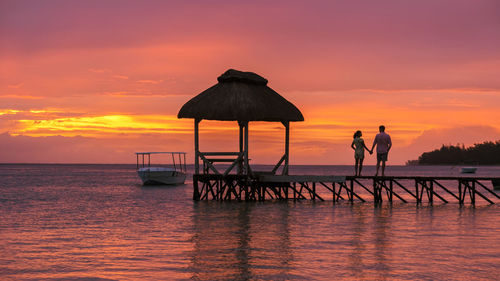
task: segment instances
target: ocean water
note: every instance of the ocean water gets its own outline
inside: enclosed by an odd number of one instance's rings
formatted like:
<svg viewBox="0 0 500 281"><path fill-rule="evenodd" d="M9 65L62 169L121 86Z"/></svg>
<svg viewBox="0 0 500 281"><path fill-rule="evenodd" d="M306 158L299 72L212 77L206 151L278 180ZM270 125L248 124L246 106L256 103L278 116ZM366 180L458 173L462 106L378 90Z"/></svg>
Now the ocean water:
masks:
<svg viewBox="0 0 500 281"><path fill-rule="evenodd" d="M0 280L500 280L500 204L460 205L456 203L442 204L436 201L434 205L394 202L375 205L371 202L354 204L325 202L236 202L192 201L192 183L190 177L184 186L142 187L133 165L9 165L0 165ZM387 173L394 175L458 175L458 167L443 166L439 167L388 167ZM352 174L352 166L293 166L291 174ZM500 167L480 167L477 176L500 176ZM365 167L365 175L374 173L374 167Z"/></svg>

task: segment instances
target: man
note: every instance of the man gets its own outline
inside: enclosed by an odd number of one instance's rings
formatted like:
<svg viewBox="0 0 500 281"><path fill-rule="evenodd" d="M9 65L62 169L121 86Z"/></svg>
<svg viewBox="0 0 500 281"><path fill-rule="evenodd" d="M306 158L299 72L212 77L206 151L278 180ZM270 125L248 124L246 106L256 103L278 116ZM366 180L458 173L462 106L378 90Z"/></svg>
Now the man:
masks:
<svg viewBox="0 0 500 281"><path fill-rule="evenodd" d="M379 125L379 134L377 134L374 140L371 150L372 153L375 146L376 144L377 146L377 159L376 172L375 176L378 176L379 172L380 163L382 162L382 176L384 176L385 168L385 164L387 160L388 156L388 153L392 146L392 144L391 139L389 135L385 133L385 126L381 125L380 127Z"/></svg>

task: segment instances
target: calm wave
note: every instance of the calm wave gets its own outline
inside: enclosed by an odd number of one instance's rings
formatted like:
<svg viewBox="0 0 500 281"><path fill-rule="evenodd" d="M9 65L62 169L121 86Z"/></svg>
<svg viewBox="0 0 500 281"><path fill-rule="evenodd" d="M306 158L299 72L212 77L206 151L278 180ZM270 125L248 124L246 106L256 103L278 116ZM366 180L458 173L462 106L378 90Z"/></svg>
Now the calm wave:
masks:
<svg viewBox="0 0 500 281"><path fill-rule="evenodd" d="M433 206L398 203L376 206L372 203L336 204L329 202L195 202L191 200L192 190L191 182L176 187L142 187L132 165L0 165L0 280L343 280L498 280L500 273L500 204L461 207L457 204L437 204ZM458 167L388 167L388 173L395 175L458 175ZM352 166L293 166L290 173L301 174L353 174ZM479 167L478 176L500 176L500 167ZM373 167L366 167L365 174L374 172Z"/></svg>

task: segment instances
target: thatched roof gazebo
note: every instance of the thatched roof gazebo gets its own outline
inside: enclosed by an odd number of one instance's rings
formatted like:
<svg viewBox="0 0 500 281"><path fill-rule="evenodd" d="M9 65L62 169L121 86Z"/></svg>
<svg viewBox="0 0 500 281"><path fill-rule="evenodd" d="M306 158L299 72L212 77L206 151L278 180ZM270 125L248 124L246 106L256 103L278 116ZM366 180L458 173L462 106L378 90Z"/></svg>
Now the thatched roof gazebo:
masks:
<svg viewBox="0 0 500 281"><path fill-rule="evenodd" d="M252 72L245 72L229 69L217 79L218 83L204 91L187 102L179 111L178 118L195 118L195 173L199 175L199 159L203 160L205 174L211 171L219 173L212 163L217 162L232 162L232 165L224 172L225 176L238 164L238 174L250 174L250 167L248 163L248 122L253 121L281 122L286 128L285 145L285 153L273 170L274 174L284 161L282 173L288 175L289 145L289 122L305 120L298 108L267 86L268 80ZM203 120L238 121L240 132L239 136L240 152L207 152L203 153L199 151L199 123ZM228 159L212 158L216 156L237 156L236 159Z"/></svg>

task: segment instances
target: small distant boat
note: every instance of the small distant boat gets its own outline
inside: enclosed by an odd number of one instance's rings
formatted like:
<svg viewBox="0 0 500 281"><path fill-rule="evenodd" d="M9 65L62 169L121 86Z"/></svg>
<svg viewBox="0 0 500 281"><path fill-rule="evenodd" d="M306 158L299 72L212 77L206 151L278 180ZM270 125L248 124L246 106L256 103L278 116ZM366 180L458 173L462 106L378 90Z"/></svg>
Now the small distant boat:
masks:
<svg viewBox="0 0 500 281"><path fill-rule="evenodd" d="M143 183L143 185L175 185L184 184L186 177L186 152L136 152L137 160L137 172ZM161 166L151 167L151 155L155 154L171 154L172 158L172 164L165 166ZM140 158L142 158L142 162L140 164Z"/></svg>
<svg viewBox="0 0 500 281"><path fill-rule="evenodd" d="M476 173L477 168L475 167L462 167L461 169L461 173L473 174Z"/></svg>

